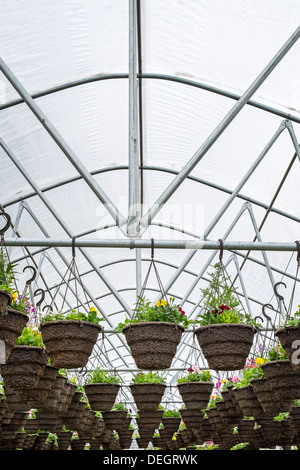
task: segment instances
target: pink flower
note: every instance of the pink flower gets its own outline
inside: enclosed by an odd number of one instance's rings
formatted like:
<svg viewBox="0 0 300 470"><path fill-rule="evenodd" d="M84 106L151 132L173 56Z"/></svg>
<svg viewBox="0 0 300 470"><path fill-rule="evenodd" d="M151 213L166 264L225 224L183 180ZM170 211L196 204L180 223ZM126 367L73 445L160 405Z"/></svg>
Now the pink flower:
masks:
<svg viewBox="0 0 300 470"><path fill-rule="evenodd" d="M180 314L185 315L185 313L180 306L179 308L178 306L178 310L182 313Z"/></svg>

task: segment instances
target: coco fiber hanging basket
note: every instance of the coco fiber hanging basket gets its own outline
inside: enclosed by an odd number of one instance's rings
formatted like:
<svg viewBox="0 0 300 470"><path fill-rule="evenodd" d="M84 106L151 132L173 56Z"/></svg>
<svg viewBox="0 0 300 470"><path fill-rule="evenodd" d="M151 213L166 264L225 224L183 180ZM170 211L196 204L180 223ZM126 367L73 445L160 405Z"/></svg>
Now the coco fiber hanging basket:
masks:
<svg viewBox="0 0 300 470"><path fill-rule="evenodd" d="M175 305L174 298L167 300L154 260L153 239L152 246L151 261L132 319L125 324L120 324L119 327L125 336L128 345L138 368L149 370L153 370L166 369L170 367L185 328L188 322L182 309L177 305ZM144 294L149 275L153 267L159 286L162 299L155 303L145 300Z"/></svg>

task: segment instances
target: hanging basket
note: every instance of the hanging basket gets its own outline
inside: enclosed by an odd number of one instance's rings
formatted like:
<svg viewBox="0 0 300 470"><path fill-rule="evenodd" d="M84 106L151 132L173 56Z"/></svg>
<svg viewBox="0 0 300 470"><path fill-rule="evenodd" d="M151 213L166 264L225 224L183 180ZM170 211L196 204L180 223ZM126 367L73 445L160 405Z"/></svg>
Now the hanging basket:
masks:
<svg viewBox="0 0 300 470"><path fill-rule="evenodd" d="M162 398L164 394L166 386L165 384L155 383L137 383L131 385L129 387L134 399L136 406L139 411L146 411L157 410L160 404Z"/></svg>
<svg viewBox="0 0 300 470"><path fill-rule="evenodd" d="M264 415L263 409L251 385L247 385L240 388L237 388L234 392L240 408L242 411L245 417L252 417L257 418Z"/></svg>
<svg viewBox="0 0 300 470"><path fill-rule="evenodd" d="M5 361L7 361L11 351L14 346L16 346L18 337L20 336L29 318L30 317L26 314L17 310L7 308L6 312L0 319L0 340L4 342L5 346Z"/></svg>
<svg viewBox="0 0 300 470"><path fill-rule="evenodd" d="M177 388L180 394L187 409L191 410L195 409L196 410L201 410L206 408L209 401L214 386L212 382L207 382L202 381L198 382L191 382L181 383L177 384Z"/></svg>
<svg viewBox="0 0 300 470"><path fill-rule="evenodd" d="M114 404L117 396L120 389L120 385L112 383L93 383L85 385L85 391L87 398L92 410L97 411L110 411Z"/></svg>
<svg viewBox="0 0 300 470"><path fill-rule="evenodd" d="M134 359L138 368L148 370L157 370L170 368L182 335L184 331L184 327L170 322L161 322L148 322L134 323L127 326L122 329Z"/></svg>
<svg viewBox="0 0 300 470"><path fill-rule="evenodd" d="M43 374L46 365L47 357L43 348L35 346L30 346L18 345L13 348L6 364L1 364L1 374L4 379L4 384L13 389L28 389L36 387Z"/></svg>
<svg viewBox="0 0 300 470"><path fill-rule="evenodd" d="M286 353L291 363L294 370L300 373L300 356L299 352L300 340L300 325L293 327L287 327L281 328L275 331L275 336L277 337Z"/></svg>
<svg viewBox="0 0 300 470"><path fill-rule="evenodd" d="M282 402L282 412L290 412L291 410L293 401L299 398L300 382L300 373L295 372L290 361L288 360L280 360L274 361L267 362L261 365L265 377L269 380L272 392Z"/></svg>
<svg viewBox="0 0 300 470"><path fill-rule="evenodd" d="M109 410L111 411L106 411L102 412L102 417L104 421L104 423L107 429L113 431L114 429L117 433L119 429L120 430L128 429L128 428L130 421L127 417L127 411L123 410Z"/></svg>
<svg viewBox="0 0 300 470"><path fill-rule="evenodd" d="M85 367L96 343L99 334L102 330L101 326L97 324L85 321L75 320L59 320L46 322L41 324L41 330L42 338L52 365L57 368L69 369L73 369Z"/></svg>
<svg viewBox="0 0 300 470"><path fill-rule="evenodd" d="M181 417L163 417L162 420L163 429L160 429L160 436L162 437L171 439L173 437L174 433L178 431L181 421Z"/></svg>
<svg viewBox="0 0 300 470"><path fill-rule="evenodd" d="M230 371L243 369L252 346L254 337L257 331L252 325L242 324L225 324L214 324L202 326L198 328L194 332L197 338L199 344L210 368L216 371Z"/></svg>
<svg viewBox="0 0 300 470"><path fill-rule="evenodd" d="M276 396L272 391L270 381L263 377L262 378L252 379L250 383L259 402L266 416L270 416L273 417L278 415L282 412L284 407L280 400Z"/></svg>

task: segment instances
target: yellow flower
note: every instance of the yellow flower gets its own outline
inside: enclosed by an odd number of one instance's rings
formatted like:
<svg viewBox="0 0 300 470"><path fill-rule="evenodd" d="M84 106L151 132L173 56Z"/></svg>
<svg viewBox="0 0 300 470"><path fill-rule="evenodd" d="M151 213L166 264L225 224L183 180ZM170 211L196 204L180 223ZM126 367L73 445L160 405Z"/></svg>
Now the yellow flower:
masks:
<svg viewBox="0 0 300 470"><path fill-rule="evenodd" d="M224 379L220 382L222 383L226 383L226 380Z"/></svg>
<svg viewBox="0 0 300 470"><path fill-rule="evenodd" d="M96 308L93 306L90 307L90 312L94 311L97 312Z"/></svg>
<svg viewBox="0 0 300 470"><path fill-rule="evenodd" d="M12 295L14 301L16 301L18 294L16 290Z"/></svg>
<svg viewBox="0 0 300 470"><path fill-rule="evenodd" d="M260 357L259 357L254 361L258 364L263 364L264 363L264 359L263 359Z"/></svg>
<svg viewBox="0 0 300 470"><path fill-rule="evenodd" d="M162 299L156 303L156 306L166 306L168 303L166 300Z"/></svg>

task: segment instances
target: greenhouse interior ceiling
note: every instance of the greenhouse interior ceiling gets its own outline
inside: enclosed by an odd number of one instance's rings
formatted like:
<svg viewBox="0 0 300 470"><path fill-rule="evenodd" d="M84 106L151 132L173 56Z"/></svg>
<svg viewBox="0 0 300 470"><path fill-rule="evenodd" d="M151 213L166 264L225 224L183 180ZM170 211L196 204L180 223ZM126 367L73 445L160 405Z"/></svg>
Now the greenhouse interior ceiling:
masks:
<svg viewBox="0 0 300 470"><path fill-rule="evenodd" d="M56 311L63 319L71 312L81 321L94 311L100 319L98 334L91 353L83 365L66 367L68 377L82 386L96 369L115 375L121 384L116 400L137 413L139 409L129 386L137 374L158 373L166 387L159 406L166 410L179 410L185 405L176 383L191 370L209 373L217 396L219 385L233 377L242 378L244 366L212 367L196 333L204 316L211 331L214 315L225 315L230 309L225 302L232 294L254 329L253 340L246 356L247 361L266 358L269 351L279 346L276 330L300 308L300 226L299 197L300 165L300 0L209 0L62 0L18 0L14 2L3 0L1 4L0 58L1 264L5 256L16 271L14 295L29 301L28 324L42 333L47 315ZM145 315L146 303L151 303L153 312L163 315L165 305L175 305L177 318L186 322L170 364L161 367L165 353L145 341L150 366L140 366L120 324L134 330L134 321L142 310ZM212 308L210 286L220 300L217 314ZM225 301L219 293L228 280ZM5 384L5 365L2 356L1 371ZM173 309L163 321L169 323Z"/></svg>

